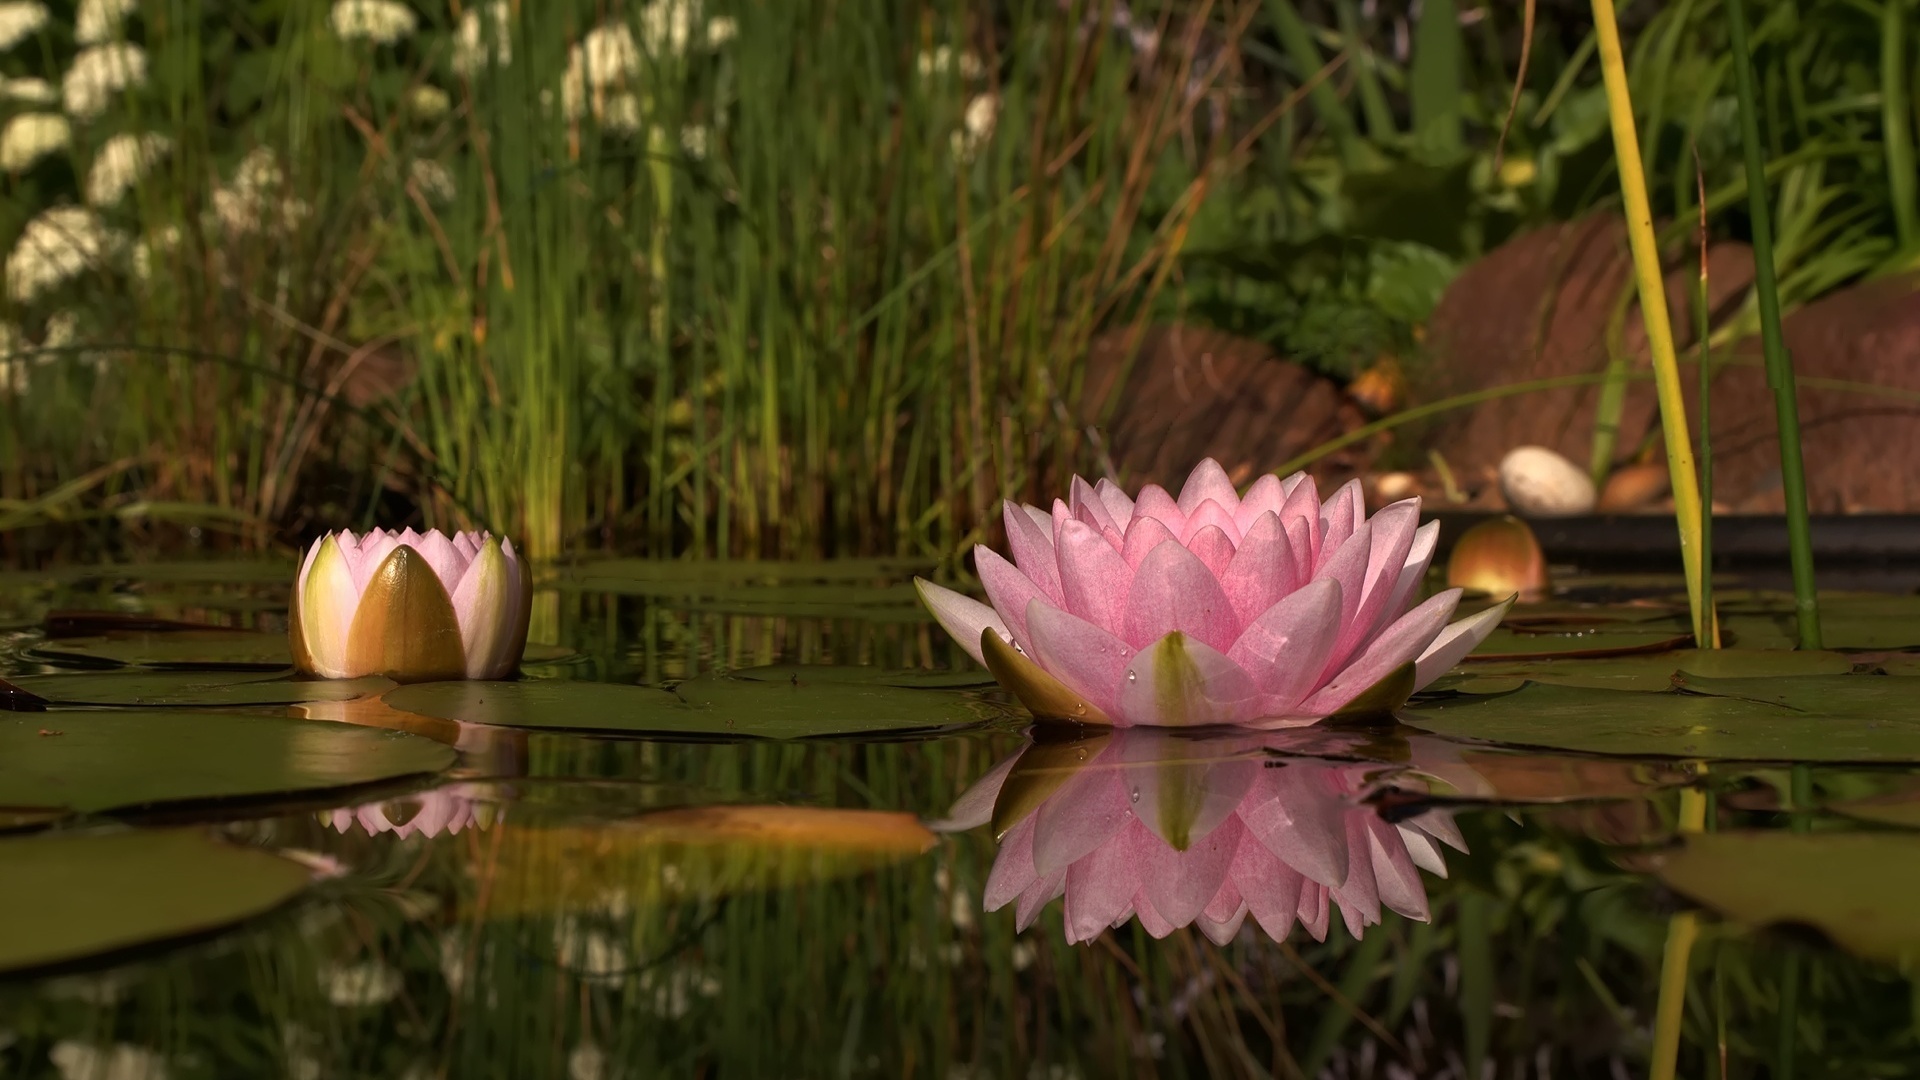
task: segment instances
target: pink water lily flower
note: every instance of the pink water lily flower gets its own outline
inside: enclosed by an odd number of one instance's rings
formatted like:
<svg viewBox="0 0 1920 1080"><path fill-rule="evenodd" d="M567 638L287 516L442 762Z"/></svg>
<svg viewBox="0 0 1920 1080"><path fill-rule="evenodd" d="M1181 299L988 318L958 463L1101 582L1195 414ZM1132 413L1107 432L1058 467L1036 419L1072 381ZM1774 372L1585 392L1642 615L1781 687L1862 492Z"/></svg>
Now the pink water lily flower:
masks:
<svg viewBox="0 0 1920 1080"><path fill-rule="evenodd" d="M430 838L445 834L457 834L469 826L488 827L497 815L496 807L487 799L483 788L465 783L335 810L321 814L322 821L341 834L358 828L369 836L390 833L402 839L417 835Z"/></svg>
<svg viewBox="0 0 1920 1080"><path fill-rule="evenodd" d="M289 618L290 646L299 672L326 678L354 678L379 674L403 681L506 678L516 671L526 643L532 595L526 566L510 545L486 533L461 532L449 537L436 529L420 534L409 528L402 532L376 530L359 537L348 531L324 535L310 547L294 587Z"/></svg>
<svg viewBox="0 0 1920 1080"><path fill-rule="evenodd" d="M1500 623L1506 604L1449 624L1461 591L1453 588L1415 604L1435 547L1438 524L1419 525L1419 499L1399 501L1367 517L1357 480L1321 501L1312 476L1261 477L1242 498L1219 464L1209 458L1194 469L1177 497L1151 484L1132 499L1110 481L1073 480L1068 501L1055 500L1050 511L1007 502L1004 519L1013 561L984 546L975 547L976 567L992 606L916 578L923 601L943 627L1038 716L1121 726L1232 724L1272 727L1297 726L1347 710L1392 709L1460 661Z"/></svg>
<svg viewBox="0 0 1920 1080"><path fill-rule="evenodd" d="M1018 930L1027 929L1051 900L1064 897L1063 922L1068 943L1086 942L1135 918L1156 939L1189 924L1224 946L1250 917L1274 940L1284 940L1295 925L1324 941L1335 909L1355 939L1380 921L1383 908L1423 922L1430 916L1421 869L1445 877L1441 844L1466 850L1450 814L1435 809L1393 824L1361 800L1387 781L1381 766L1281 755L1276 733L1195 739L1143 728L1112 731L1070 743L1035 743L1003 762L961 796L939 830L961 830L991 823L1001 841L981 903L989 912L1013 903Z"/></svg>

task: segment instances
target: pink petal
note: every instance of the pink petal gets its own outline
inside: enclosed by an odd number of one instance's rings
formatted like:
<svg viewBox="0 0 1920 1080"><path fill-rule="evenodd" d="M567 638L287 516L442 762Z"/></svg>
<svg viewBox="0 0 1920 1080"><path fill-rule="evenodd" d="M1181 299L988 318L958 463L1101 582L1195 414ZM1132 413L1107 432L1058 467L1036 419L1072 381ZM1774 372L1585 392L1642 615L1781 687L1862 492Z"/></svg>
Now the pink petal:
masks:
<svg viewBox="0 0 1920 1080"><path fill-rule="evenodd" d="M1142 517L1150 517L1158 520L1177 537L1185 534L1185 515L1171 496L1163 489L1155 485L1148 485L1141 492L1134 505L1133 518L1137 520Z"/></svg>
<svg viewBox="0 0 1920 1080"><path fill-rule="evenodd" d="M1014 565L1034 583L1057 607L1064 603L1058 562L1050 529L1043 529L1013 503L1009 501L1003 503L1003 517Z"/></svg>
<svg viewBox="0 0 1920 1080"><path fill-rule="evenodd" d="M1117 751L1137 819L1164 843L1176 850L1184 850L1210 834L1235 813L1260 772L1262 763L1246 756L1208 762L1207 748L1221 745L1213 740L1196 741L1144 728L1129 728L1116 732L1110 754Z"/></svg>
<svg viewBox="0 0 1920 1080"><path fill-rule="evenodd" d="M1446 878L1448 874L1443 855L1434 839L1421 830L1404 824L1396 825L1396 830L1413 864L1441 878Z"/></svg>
<svg viewBox="0 0 1920 1080"><path fill-rule="evenodd" d="M1123 558L1135 574L1151 552L1165 543L1179 544L1178 537L1161 521L1152 517L1136 516L1125 533L1121 550Z"/></svg>
<svg viewBox="0 0 1920 1080"><path fill-rule="evenodd" d="M1212 905L1193 922L1213 944L1223 948L1233 941L1244 924L1249 911L1248 905L1238 897L1230 881L1223 889L1223 894L1231 890L1235 900L1233 911L1224 918L1216 918L1211 915Z"/></svg>
<svg viewBox="0 0 1920 1080"><path fill-rule="evenodd" d="M1405 917L1424 922L1430 919L1428 899L1414 863L1398 830L1375 815L1370 815L1366 827L1369 839L1371 865L1380 903Z"/></svg>
<svg viewBox="0 0 1920 1080"><path fill-rule="evenodd" d="M1238 817L1230 817L1221 826L1180 852L1157 839L1148 849L1141 890L1153 908L1174 926L1186 926L1202 913L1226 880L1244 830Z"/></svg>
<svg viewBox="0 0 1920 1080"><path fill-rule="evenodd" d="M1242 839L1230 871L1232 879L1251 915L1271 939L1284 942L1290 932L1301 904L1305 878L1282 862L1261 844Z"/></svg>
<svg viewBox="0 0 1920 1080"><path fill-rule="evenodd" d="M1141 844L1134 836L1137 826L1122 831L1111 840L1072 864L1067 871L1064 919L1069 943L1092 940L1131 910L1133 897L1141 887L1143 864L1139 856ZM1139 833L1149 841L1152 837L1141 828Z"/></svg>
<svg viewBox="0 0 1920 1080"><path fill-rule="evenodd" d="M1267 513L1279 514L1285 502L1286 494L1280 479L1272 474L1262 474L1249 489L1234 512L1236 524L1242 534L1246 533L1261 516Z"/></svg>
<svg viewBox="0 0 1920 1080"><path fill-rule="evenodd" d="M1324 942L1329 927L1330 909L1328 901L1330 890L1325 886L1309 882L1303 885L1297 914L1301 926L1316 942Z"/></svg>
<svg viewBox="0 0 1920 1080"><path fill-rule="evenodd" d="M1110 633L1118 634L1122 629L1127 600L1134 574L1121 553L1094 528L1077 520L1069 520L1062 525L1058 534L1060 571L1064 603L1058 605Z"/></svg>
<svg viewBox="0 0 1920 1080"><path fill-rule="evenodd" d="M1108 529L1123 531L1121 523L1116 520L1104 502L1082 478L1074 476L1070 489L1070 506L1076 518L1094 527L1096 531L1103 532Z"/></svg>
<svg viewBox="0 0 1920 1080"><path fill-rule="evenodd" d="M1294 560L1293 581L1306 582L1314 576L1313 569L1317 561L1318 527L1317 519L1312 520L1288 517L1283 514L1281 519L1286 531L1288 547Z"/></svg>
<svg viewBox="0 0 1920 1080"><path fill-rule="evenodd" d="M1258 691L1248 674L1217 650L1176 630L1160 638L1130 661L1119 690L1116 719L1127 725L1170 726L1194 726L1235 723L1249 718L1259 702Z"/></svg>
<svg viewBox="0 0 1920 1080"><path fill-rule="evenodd" d="M1472 616L1446 626L1417 658L1415 688L1422 689L1463 660L1496 629L1514 601L1510 599Z"/></svg>
<svg viewBox="0 0 1920 1080"><path fill-rule="evenodd" d="M1229 651L1228 657L1250 674L1263 694L1286 700L1288 708L1315 690L1338 631L1337 617L1341 604L1340 584L1327 578L1311 582L1275 603L1249 625Z"/></svg>
<svg viewBox="0 0 1920 1080"><path fill-rule="evenodd" d="M1220 651L1231 647L1240 630L1233 609L1217 579L1198 557L1179 544L1162 544L1153 549L1138 567L1127 601L1121 636L1140 649L1177 629Z"/></svg>
<svg viewBox="0 0 1920 1080"><path fill-rule="evenodd" d="M1037 597L1051 601L1043 589L996 552L982 545L975 548L976 569L993 607L1005 624L1016 644L1025 651L1031 652L1031 642L1025 623L1025 612L1030 601Z"/></svg>
<svg viewBox="0 0 1920 1080"><path fill-rule="evenodd" d="M1015 824L1002 839L983 891L982 906L985 911L995 911L1013 901L1038 879L1033 863L1034 818L1028 817Z"/></svg>
<svg viewBox="0 0 1920 1080"><path fill-rule="evenodd" d="M1314 575L1315 579L1333 579L1340 585L1341 608L1338 621L1339 631L1335 636L1336 649L1328 661L1336 664L1347 659L1338 652L1339 641L1348 636L1358 614L1363 597L1372 545L1372 525L1366 521L1353 536L1324 560ZM1323 670L1320 674L1323 680L1332 672Z"/></svg>
<svg viewBox="0 0 1920 1080"><path fill-rule="evenodd" d="M453 547L470 561L478 552L488 538L487 533L470 531L461 531L456 533L452 539Z"/></svg>
<svg viewBox="0 0 1920 1080"><path fill-rule="evenodd" d="M1348 880L1333 890L1333 897L1341 906L1350 931L1356 932L1365 926L1374 925L1380 921L1380 899L1370 848L1370 837L1367 821L1378 818L1369 807L1346 813L1345 832L1350 855Z"/></svg>
<svg viewBox="0 0 1920 1080"><path fill-rule="evenodd" d="M1029 504L1020 504L1018 508L1044 533L1051 534L1052 520L1049 511Z"/></svg>
<svg viewBox="0 0 1920 1080"><path fill-rule="evenodd" d="M1235 544L1227 533L1217 526L1208 525L1201 528L1189 537L1184 545L1197 556L1216 580L1221 579L1230 566L1235 554Z"/></svg>
<svg viewBox="0 0 1920 1080"><path fill-rule="evenodd" d="M1237 545L1241 535L1240 530L1236 524L1232 510L1216 501L1210 499L1200 504L1187 518L1182 536L1183 542L1191 543L1191 538L1210 525L1218 529Z"/></svg>
<svg viewBox="0 0 1920 1080"><path fill-rule="evenodd" d="M1207 458L1196 465L1182 486L1178 501L1179 508L1184 514L1191 515L1198 511L1202 504L1209 499L1230 510L1239 508L1240 502L1238 492L1222 466L1215 459Z"/></svg>
<svg viewBox="0 0 1920 1080"><path fill-rule="evenodd" d="M1265 770L1263 777L1267 798L1242 804L1241 816L1251 835L1274 856L1309 879L1325 886L1337 886L1346 881L1349 855L1345 840L1343 816L1349 801L1330 785L1326 777L1327 767L1297 760L1282 768Z"/></svg>
<svg viewBox="0 0 1920 1080"><path fill-rule="evenodd" d="M449 537L435 529L421 535L414 545L415 549L435 572L442 585L451 596L456 591L472 561L472 556L463 556Z"/></svg>
<svg viewBox="0 0 1920 1080"><path fill-rule="evenodd" d="M1321 690L1301 703L1300 712L1310 715L1330 715L1351 702L1401 666L1416 661L1437 638L1458 600L1461 590L1450 589L1431 598L1395 622L1363 653L1331 678Z"/></svg>
<svg viewBox="0 0 1920 1080"><path fill-rule="evenodd" d="M1004 637L1011 636L1006 624L991 607L942 586L915 577L915 587L923 604L948 633L977 663L984 665L980 642L981 632L990 626Z"/></svg>
<svg viewBox="0 0 1920 1080"><path fill-rule="evenodd" d="M1252 522L1244 533L1225 571L1216 573L1239 621L1244 625L1250 623L1274 604L1297 588L1299 581L1295 576L1295 564L1287 536L1276 513L1267 511Z"/></svg>
<svg viewBox="0 0 1920 1080"><path fill-rule="evenodd" d="M1032 656L1040 666L1074 692L1111 716L1116 711L1119 687L1127 662L1134 656L1134 649L1112 633L1071 613L1053 608L1038 599L1030 603L1026 615L1027 629L1033 643Z"/></svg>
<svg viewBox="0 0 1920 1080"><path fill-rule="evenodd" d="M1423 831L1437 840L1464 854L1469 850L1450 812L1436 811L1427 812L1414 817L1403 823Z"/></svg>
<svg viewBox="0 0 1920 1080"><path fill-rule="evenodd" d="M1095 491L1122 532L1126 530L1135 514L1135 502L1119 486L1108 479L1103 478L1095 484Z"/></svg>
<svg viewBox="0 0 1920 1080"><path fill-rule="evenodd" d="M1430 566L1437 542L1440 524L1436 521L1419 527L1416 531L1403 567L1400 571L1391 595L1385 606L1389 618L1396 618L1405 611L1411 599L1419 589ZM1386 628L1384 623L1378 629Z"/></svg>
<svg viewBox="0 0 1920 1080"><path fill-rule="evenodd" d="M1143 892L1135 895L1134 902L1135 914L1142 928L1154 939L1163 939L1181 927L1167 919L1148 901Z"/></svg>
<svg viewBox="0 0 1920 1080"><path fill-rule="evenodd" d="M1364 502L1360 481L1355 479L1342 486L1322 506L1320 516L1323 526L1323 540L1317 557L1323 563L1350 537L1356 533L1365 519Z"/></svg>
<svg viewBox="0 0 1920 1080"><path fill-rule="evenodd" d="M344 549L348 556L356 592L364 592L373 574L391 551L401 544L400 536L389 532L377 531L361 538L357 551L350 549Z"/></svg>
<svg viewBox="0 0 1920 1080"><path fill-rule="evenodd" d="M1343 619L1341 632L1329 663L1339 664L1352 656L1361 646L1374 640L1401 612L1387 608L1405 565L1418 523L1418 500L1407 500L1383 509L1368 522L1371 541L1360 601L1351 619ZM1352 543L1358 546L1358 535Z"/></svg>
<svg viewBox="0 0 1920 1080"><path fill-rule="evenodd" d="M1066 873L1064 869L1037 879L1019 896L1016 908L1016 932L1023 932L1030 927L1046 904L1063 893Z"/></svg>
<svg viewBox="0 0 1920 1080"><path fill-rule="evenodd" d="M1113 769L1084 769L1068 779L1033 815L1032 862L1037 873L1044 875L1061 871L1112 839L1135 820L1127 788Z"/></svg>
<svg viewBox="0 0 1920 1080"><path fill-rule="evenodd" d="M991 820L993 808L1003 785L1022 755L1016 752L1001 761L966 790L954 803L945 818L926 821L927 827L934 832L963 832L988 824Z"/></svg>

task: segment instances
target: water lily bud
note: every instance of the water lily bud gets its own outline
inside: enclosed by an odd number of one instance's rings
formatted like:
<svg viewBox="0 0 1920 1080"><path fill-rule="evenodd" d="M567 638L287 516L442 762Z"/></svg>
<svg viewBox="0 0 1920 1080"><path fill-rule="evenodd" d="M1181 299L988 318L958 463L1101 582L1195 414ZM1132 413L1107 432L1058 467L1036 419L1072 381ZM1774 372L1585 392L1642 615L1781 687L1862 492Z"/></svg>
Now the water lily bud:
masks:
<svg viewBox="0 0 1920 1080"><path fill-rule="evenodd" d="M1510 515L1498 519L1482 522L1463 533L1453 549L1447 567L1447 584L1451 587L1480 590L1498 598L1518 593L1522 601L1538 600L1547 596L1549 581L1546 559L1533 531L1524 521Z"/></svg>
<svg viewBox="0 0 1920 1080"><path fill-rule="evenodd" d="M516 672L524 648L530 615L531 590L526 566L511 546L484 533L460 532L450 538L436 529L422 534L410 529L397 533L378 529L358 538L349 530L323 536L310 548L294 587L288 628L296 670L304 674L328 678L355 678L379 674L401 681L507 678Z"/></svg>
<svg viewBox="0 0 1920 1080"><path fill-rule="evenodd" d="M1518 514L1530 517L1576 516L1592 512L1598 496L1592 482L1584 470L1553 450L1538 446L1523 446L1508 452L1499 465L1499 483L1509 507Z"/></svg>

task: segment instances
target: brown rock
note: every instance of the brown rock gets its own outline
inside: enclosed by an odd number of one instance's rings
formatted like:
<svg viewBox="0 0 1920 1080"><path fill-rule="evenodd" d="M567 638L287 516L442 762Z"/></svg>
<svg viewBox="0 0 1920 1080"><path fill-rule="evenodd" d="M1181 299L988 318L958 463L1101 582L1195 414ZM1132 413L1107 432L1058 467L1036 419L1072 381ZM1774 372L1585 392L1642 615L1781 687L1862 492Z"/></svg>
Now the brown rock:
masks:
<svg viewBox="0 0 1920 1080"><path fill-rule="evenodd" d="M1810 504L1815 513L1866 512L1913 512L1920 506L1920 374L1920 274L1871 282L1843 289L1787 315L1783 329L1799 383L1797 397ZM1758 340L1737 344L1733 359L1714 376L1711 407L1715 498L1745 512L1778 512L1783 508L1774 399L1766 383ZM1689 408L1697 411L1689 374Z"/></svg>
<svg viewBox="0 0 1920 1080"><path fill-rule="evenodd" d="M1632 287L1630 255L1622 220L1607 214L1524 234L1467 268L1446 292L1431 321L1428 336L1431 364L1418 396L1423 400L1539 379L1604 372L1607 366L1609 328ZM1599 383L1501 398L1453 413L1425 435L1456 469L1467 476L1494 465L1513 447L1532 444L1548 447L1583 465L1591 459ZM1716 322L1735 311L1752 282L1752 257L1745 245L1724 242L1710 247L1709 305ZM1658 427L1657 404L1650 380L1629 381L1614 460L1629 459ZM1668 300L1678 346L1684 350L1692 341L1691 289L1697 275L1697 255L1679 251L1668 265ZM1627 309L1619 339L1633 369L1644 371L1650 364L1636 300Z"/></svg>
<svg viewBox="0 0 1920 1080"><path fill-rule="evenodd" d="M1615 471L1609 476L1601 492L1596 509L1601 513L1616 513L1636 510L1647 507L1667 493L1669 486L1669 472L1665 463L1639 463L1626 465Z"/></svg>
<svg viewBox="0 0 1920 1080"><path fill-rule="evenodd" d="M1362 414L1331 380L1279 358L1262 343L1209 328L1176 325L1146 329L1132 363L1127 364L1129 330L1102 333L1091 343L1083 385L1081 420L1096 431L1095 450L1104 456L1103 466L1128 487L1148 482L1177 486L1200 459L1214 456L1240 484L1364 423ZM1310 469L1320 478L1344 480L1364 467L1371 454L1367 446L1355 445L1322 460Z"/></svg>

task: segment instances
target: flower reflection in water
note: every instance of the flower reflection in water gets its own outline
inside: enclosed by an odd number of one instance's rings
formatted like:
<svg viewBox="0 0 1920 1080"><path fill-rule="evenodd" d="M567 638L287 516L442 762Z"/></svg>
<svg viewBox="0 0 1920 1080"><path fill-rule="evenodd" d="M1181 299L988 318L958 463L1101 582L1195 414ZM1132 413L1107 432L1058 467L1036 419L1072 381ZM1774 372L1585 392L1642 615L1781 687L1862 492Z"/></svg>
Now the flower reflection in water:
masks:
<svg viewBox="0 0 1920 1080"><path fill-rule="evenodd" d="M444 834L457 834L469 826L487 828L499 814L483 786L463 783L321 813L322 822L344 835L357 827L371 836L389 832L402 840L417 835L430 838Z"/></svg>
<svg viewBox="0 0 1920 1080"><path fill-rule="evenodd" d="M1296 924L1323 941L1335 908L1355 938L1380 921L1382 907L1425 922L1429 907L1419 869L1446 876L1440 844L1466 850L1448 812L1430 810L1393 824L1362 800L1385 785L1384 765L1288 756L1289 733L1245 733L1196 738L1141 726L1063 742L1044 736L998 766L960 797L942 828L957 831L991 823L1001 845L986 885L983 906L990 911L1014 903L1022 931L1053 898L1063 897L1067 941L1086 942L1134 917L1156 939L1191 923L1220 945L1234 938L1249 915L1274 940L1283 940Z"/></svg>

